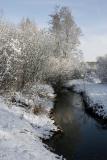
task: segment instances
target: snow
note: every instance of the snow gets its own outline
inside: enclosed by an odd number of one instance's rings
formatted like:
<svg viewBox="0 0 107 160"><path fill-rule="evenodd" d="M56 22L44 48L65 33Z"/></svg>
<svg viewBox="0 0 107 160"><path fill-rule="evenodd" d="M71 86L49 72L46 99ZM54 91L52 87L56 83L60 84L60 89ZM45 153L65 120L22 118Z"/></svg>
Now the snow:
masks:
<svg viewBox="0 0 107 160"><path fill-rule="evenodd" d="M17 102L19 102L23 103L27 105L31 108L34 108L39 107L43 109L48 112L50 112L53 107L53 102L55 98L56 94L55 96L54 91L52 87L50 86L49 85L36 83L36 84L31 87L31 88L26 90L26 89L22 92L17 92L13 93L12 97L15 99L16 103L17 106Z"/></svg>
<svg viewBox="0 0 107 160"><path fill-rule="evenodd" d="M85 82L87 81L81 80L72 80L74 81L69 81L66 85L67 87L71 87L73 86L74 91L79 92L77 93L83 92L83 97L86 102L88 105L88 107L92 109L94 113L100 117L104 118L102 119L107 119L107 84L95 83Z"/></svg>
<svg viewBox="0 0 107 160"><path fill-rule="evenodd" d="M24 108L18 107L15 105L8 107L3 97L0 97L0 160L51 160L62 159L62 158L53 153L48 150L46 145L42 142L41 138L45 138L45 139L49 138L52 134L52 131L56 131L57 129L58 128L54 125L54 121L49 118L48 115L43 114L39 115L35 115L31 113L27 112L28 111Z"/></svg>

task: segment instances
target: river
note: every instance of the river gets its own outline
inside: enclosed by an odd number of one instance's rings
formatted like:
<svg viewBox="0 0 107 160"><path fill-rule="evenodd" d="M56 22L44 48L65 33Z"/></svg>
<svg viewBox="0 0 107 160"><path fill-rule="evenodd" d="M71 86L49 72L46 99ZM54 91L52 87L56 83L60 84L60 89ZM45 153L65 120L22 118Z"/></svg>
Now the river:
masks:
<svg viewBox="0 0 107 160"><path fill-rule="evenodd" d="M60 126L64 132L61 136L60 134L55 136L47 142L49 146L50 147L51 147L53 151L59 155L63 155L67 160L107 160L107 125L102 123L101 122L101 121L96 120L85 111L85 107L81 96L78 94L70 92L64 92L58 96L56 100L54 112L54 118L56 122L56 124Z"/></svg>

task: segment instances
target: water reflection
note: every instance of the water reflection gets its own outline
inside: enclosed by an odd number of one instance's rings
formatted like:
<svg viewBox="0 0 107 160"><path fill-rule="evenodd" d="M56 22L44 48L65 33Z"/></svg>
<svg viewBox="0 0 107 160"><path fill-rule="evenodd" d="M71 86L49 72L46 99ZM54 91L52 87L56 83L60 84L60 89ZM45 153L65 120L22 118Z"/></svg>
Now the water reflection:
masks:
<svg viewBox="0 0 107 160"><path fill-rule="evenodd" d="M63 156L67 158L67 160L106 160L107 158L107 154L106 150L107 146L107 125L100 123L87 114L84 109L84 105L82 99L78 94L68 92L60 95L57 99L55 106L55 114L54 116L57 123L57 124L61 126L64 131L64 133L61 137L57 136L56 136L51 140L49 142L49 146L50 146L55 149L55 152L60 155L65 155Z"/></svg>

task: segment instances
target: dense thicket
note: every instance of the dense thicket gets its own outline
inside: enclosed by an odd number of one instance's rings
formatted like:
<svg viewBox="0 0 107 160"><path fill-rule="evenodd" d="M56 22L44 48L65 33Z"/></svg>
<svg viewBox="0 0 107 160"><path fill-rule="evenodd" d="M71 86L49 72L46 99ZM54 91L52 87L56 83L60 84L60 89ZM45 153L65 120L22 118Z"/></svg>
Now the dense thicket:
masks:
<svg viewBox="0 0 107 160"><path fill-rule="evenodd" d="M27 18L22 20L18 26L14 25L6 21L1 18L0 21L0 89L9 89L20 90L27 85L31 84L37 81L46 81L49 83L56 84L63 81L68 78L72 78L72 77L80 72L81 58L81 54L78 49L79 42L80 30L75 23L74 19L70 11L66 6L61 8L57 8L53 14L51 15L51 19L49 29L39 29L34 22Z"/></svg>

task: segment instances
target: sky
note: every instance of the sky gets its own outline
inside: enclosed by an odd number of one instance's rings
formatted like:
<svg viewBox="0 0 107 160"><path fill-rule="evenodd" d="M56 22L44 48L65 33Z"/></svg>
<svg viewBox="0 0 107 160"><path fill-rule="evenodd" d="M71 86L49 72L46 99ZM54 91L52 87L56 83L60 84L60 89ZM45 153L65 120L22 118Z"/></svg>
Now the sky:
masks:
<svg viewBox="0 0 107 160"><path fill-rule="evenodd" d="M97 56L102 56L107 53L107 0L0 0L0 10L2 11L6 18L12 22L17 23L23 18L21 17L28 17L35 21L40 27L47 27L49 20L49 16L54 10L55 5L65 6L69 7L73 15L78 26L80 27L82 31L82 35L80 39L81 43L80 48L83 52L84 53L85 61L95 61Z"/></svg>

